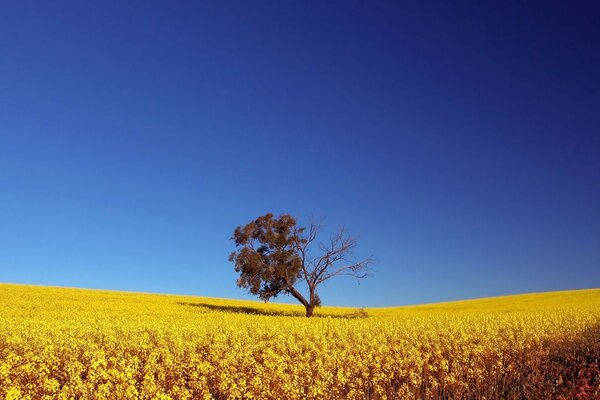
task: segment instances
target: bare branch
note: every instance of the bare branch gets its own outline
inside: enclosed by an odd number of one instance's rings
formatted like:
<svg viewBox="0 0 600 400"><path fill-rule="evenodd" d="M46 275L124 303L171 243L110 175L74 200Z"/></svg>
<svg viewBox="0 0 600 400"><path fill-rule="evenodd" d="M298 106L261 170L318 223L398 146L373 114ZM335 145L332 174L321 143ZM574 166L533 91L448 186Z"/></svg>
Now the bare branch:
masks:
<svg viewBox="0 0 600 400"><path fill-rule="evenodd" d="M369 276L368 272L368 267L373 264L373 259L370 257L364 260L355 260L353 251L357 246L357 239L351 236L347 236L343 227L340 227L330 238L328 244L320 243L319 245L322 255L314 258L310 264L313 268L309 285L315 287L321 283L333 277L343 275L351 276L360 279Z"/></svg>
<svg viewBox="0 0 600 400"><path fill-rule="evenodd" d="M307 283L309 283L311 272L308 268L309 260L309 250L311 245L316 239L321 228L321 223L312 219L309 225L308 232L303 236L296 232L296 234L300 237L298 245L298 250L301 256L301 260L303 276Z"/></svg>
<svg viewBox="0 0 600 400"><path fill-rule="evenodd" d="M371 276L369 272L369 268L374 262L372 256L366 259L349 265L345 265L340 267L332 268L331 272L327 273L323 275L318 279L317 284L319 284L333 277L342 275L351 276L357 279L362 279Z"/></svg>

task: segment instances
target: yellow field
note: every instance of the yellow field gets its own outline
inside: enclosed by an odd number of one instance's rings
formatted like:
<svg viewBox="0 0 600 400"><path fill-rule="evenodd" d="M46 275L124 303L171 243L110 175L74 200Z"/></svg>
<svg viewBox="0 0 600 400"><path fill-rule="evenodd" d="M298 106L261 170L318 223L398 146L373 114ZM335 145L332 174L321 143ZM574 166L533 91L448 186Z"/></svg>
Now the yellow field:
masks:
<svg viewBox="0 0 600 400"><path fill-rule="evenodd" d="M244 301L0 284L0 399L411 399L517 399L600 398L598 371L600 352L600 289L535 294L408 307L367 309L366 319L353 309L322 307L315 318L305 319L301 307Z"/></svg>

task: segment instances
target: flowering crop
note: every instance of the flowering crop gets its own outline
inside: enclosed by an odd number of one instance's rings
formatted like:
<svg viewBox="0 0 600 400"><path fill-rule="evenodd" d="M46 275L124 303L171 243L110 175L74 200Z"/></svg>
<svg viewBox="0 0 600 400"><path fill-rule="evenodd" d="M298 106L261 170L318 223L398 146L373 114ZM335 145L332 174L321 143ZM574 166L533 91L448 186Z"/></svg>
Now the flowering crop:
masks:
<svg viewBox="0 0 600 400"><path fill-rule="evenodd" d="M367 318L347 318L361 314L351 309L322 307L315 318L306 319L297 306L190 297L54 288L2 284L0 290L0 399L349 399L504 399L599 398L598 360L600 356L600 289L526 295L409 307L367 309Z"/></svg>

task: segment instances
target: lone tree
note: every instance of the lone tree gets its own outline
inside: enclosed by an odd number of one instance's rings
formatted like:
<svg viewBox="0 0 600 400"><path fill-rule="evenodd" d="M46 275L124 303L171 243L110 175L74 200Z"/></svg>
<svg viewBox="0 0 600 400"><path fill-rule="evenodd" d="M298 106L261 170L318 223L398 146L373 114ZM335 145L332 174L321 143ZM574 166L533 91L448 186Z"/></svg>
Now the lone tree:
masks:
<svg viewBox="0 0 600 400"><path fill-rule="evenodd" d="M270 212L245 225L236 227L232 237L235 242L237 250L231 253L229 260L235 264L235 271L241 274L236 283L239 287L246 288L251 293L266 301L282 293L292 295L306 308L306 317L311 317L315 308L322 303L316 291L318 286L329 279L339 276L346 275L361 279L368 276L368 269L373 259L355 260L353 254L357 241L355 237L347 236L343 228L338 229L326 242L317 242L317 238L322 226L316 222L311 222L307 228L299 226L295 218L287 214L275 217ZM307 298L297 289L298 283L305 283L308 290Z"/></svg>

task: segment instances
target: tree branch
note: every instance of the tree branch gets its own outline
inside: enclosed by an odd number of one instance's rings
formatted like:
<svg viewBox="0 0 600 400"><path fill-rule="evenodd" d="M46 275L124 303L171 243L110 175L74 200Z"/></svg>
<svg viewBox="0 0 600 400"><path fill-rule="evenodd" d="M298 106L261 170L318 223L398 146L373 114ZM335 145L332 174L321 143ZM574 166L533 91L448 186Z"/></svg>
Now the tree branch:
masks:
<svg viewBox="0 0 600 400"><path fill-rule="evenodd" d="M364 260L355 261L353 257L353 250L357 245L357 239L354 237L346 236L344 228L342 226L332 235L327 245L322 243L319 245L320 249L324 254L312 260L311 264L313 268L311 275L311 281L308 287L315 287L321 283L335 276L346 275L361 279L369 276L367 271L369 266L373 264L372 256Z"/></svg>

